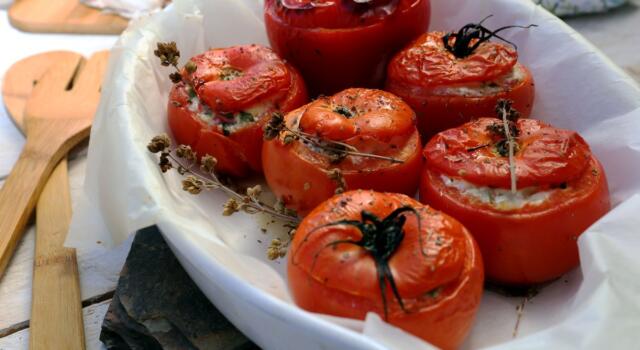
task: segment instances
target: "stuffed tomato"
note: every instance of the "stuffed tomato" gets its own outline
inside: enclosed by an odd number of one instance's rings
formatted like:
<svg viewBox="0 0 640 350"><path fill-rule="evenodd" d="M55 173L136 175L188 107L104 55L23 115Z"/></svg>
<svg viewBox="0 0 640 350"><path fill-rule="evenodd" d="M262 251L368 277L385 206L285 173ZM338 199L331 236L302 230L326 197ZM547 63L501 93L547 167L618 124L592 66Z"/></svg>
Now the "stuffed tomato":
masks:
<svg viewBox="0 0 640 350"><path fill-rule="evenodd" d="M427 30L430 16L430 0L375 0L367 1L345 0L265 0L265 23L271 45L278 54L292 63L300 70L306 81L312 94L332 94L349 87L381 87L384 81L385 67L391 56L409 42Z"/></svg>
<svg viewBox="0 0 640 350"><path fill-rule="evenodd" d="M522 119L512 123L510 132L515 135L511 161L503 134L504 128L502 119L482 118L462 126L439 133L424 148L426 162L420 186L421 201L447 213L461 221L475 237L483 254L487 278L499 283L513 285L526 285L544 282L559 277L579 264L577 241L578 236L610 209L609 193L604 170L583 139L575 132L555 128L538 120Z"/></svg>
<svg viewBox="0 0 640 350"><path fill-rule="evenodd" d="M358 190L345 193L331 198L312 211L302 222L296 232L288 254L288 279L291 293L296 304L309 311L363 320L368 312L377 313L388 322L409 332L443 349L455 349L461 344L471 327L480 302L483 288L483 268L481 255L471 235L459 222L445 214L430 208L405 195Z"/></svg>
<svg viewBox="0 0 640 350"><path fill-rule="evenodd" d="M306 88L300 75L293 67L282 60L268 48L256 45L248 45L219 49L213 49L192 58L181 72L182 79L174 85L170 93L168 107L168 119L170 128L178 144L189 145L200 157L209 154L217 159L216 171L233 176L244 176L251 172L261 172L262 127L271 114L278 111L287 112L307 102Z"/></svg>
<svg viewBox="0 0 640 350"><path fill-rule="evenodd" d="M288 207L304 215L316 206L336 193L348 189L369 189L413 195L417 190L422 162L420 138L416 127L414 112L399 98L382 90L360 89L347 89L331 97L322 97L278 119L276 115L267 126L278 131L264 144L262 156L265 178L272 191ZM274 127L274 123L281 126Z"/></svg>
<svg viewBox="0 0 640 350"><path fill-rule="evenodd" d="M501 99L508 99L514 101L514 107L525 117L529 117L533 105L534 95L534 82L531 72L523 65L519 63L517 51L511 46L501 43L486 41L492 36L484 33L481 41L477 32L485 29L480 25L469 24L457 33L433 32L424 34L394 56L389 64L387 72L386 90L400 96L413 108L417 115L419 128L424 140L428 140L438 132L458 126L475 118L492 115L496 104Z"/></svg>

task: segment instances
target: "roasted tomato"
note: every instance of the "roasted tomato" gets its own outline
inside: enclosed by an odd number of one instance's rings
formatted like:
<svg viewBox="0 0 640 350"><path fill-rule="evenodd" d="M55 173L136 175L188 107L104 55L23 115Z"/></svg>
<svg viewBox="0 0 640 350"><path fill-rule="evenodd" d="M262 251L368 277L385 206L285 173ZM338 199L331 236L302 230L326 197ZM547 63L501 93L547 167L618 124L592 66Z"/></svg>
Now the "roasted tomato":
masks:
<svg viewBox="0 0 640 350"><path fill-rule="evenodd" d="M399 98L385 91L365 89L348 89L330 97L322 97L287 114L282 121L281 131L270 141L265 142L262 155L265 177L270 188L286 205L303 215L341 189L368 189L412 195L417 191L422 163L420 138L415 123L415 113Z"/></svg>
<svg viewBox="0 0 640 350"><path fill-rule="evenodd" d="M511 125L516 135L513 160L515 171L513 178L506 143L499 133L504 130L503 120L482 118L462 126L439 133L423 149L426 160L420 187L420 200L460 220L476 238L484 258L487 278L499 283L513 285L527 285L553 280L579 264L577 237L610 209L609 193L604 171L583 139L575 132L555 128L539 120L521 119ZM511 180L515 180L516 188L512 189Z"/></svg>
<svg viewBox="0 0 640 350"><path fill-rule="evenodd" d="M390 194L358 190L333 197L314 209L302 222L296 232L288 256L288 278L290 289L296 304L308 311L363 320L368 312L375 312L389 322L441 348L450 349L458 347L469 331L480 302L483 286L483 270L480 252L469 232L456 220L413 199L401 194Z"/></svg>
<svg viewBox="0 0 640 350"><path fill-rule="evenodd" d="M475 118L493 115L497 100L508 99L514 101L514 106L525 118L530 116L534 98L534 83L530 71L518 62L518 55L515 49L505 44L486 41L492 36L486 33L480 40L471 26L480 26L478 30L486 30L481 25L470 24L457 33L431 32L423 35L393 57L388 67L386 90L401 96L417 113L419 129L425 141L438 132L458 126Z"/></svg>
<svg viewBox="0 0 640 350"><path fill-rule="evenodd" d="M192 58L182 71L182 81L174 85L170 93L168 108L169 125L177 143L189 145L201 156L208 154L218 159L216 171L235 176L246 176L250 171L261 172L262 129L265 122L272 113L278 111L287 112L307 102L306 90L300 74L290 65L281 60L270 49L256 45L230 47L225 49L213 49Z"/></svg>
<svg viewBox="0 0 640 350"><path fill-rule="evenodd" d="M374 0L366 1L344 0L265 0L265 23L271 45L276 52L300 69L312 94L332 94L349 87L382 87L387 62L395 52L427 30L430 16L430 0Z"/></svg>

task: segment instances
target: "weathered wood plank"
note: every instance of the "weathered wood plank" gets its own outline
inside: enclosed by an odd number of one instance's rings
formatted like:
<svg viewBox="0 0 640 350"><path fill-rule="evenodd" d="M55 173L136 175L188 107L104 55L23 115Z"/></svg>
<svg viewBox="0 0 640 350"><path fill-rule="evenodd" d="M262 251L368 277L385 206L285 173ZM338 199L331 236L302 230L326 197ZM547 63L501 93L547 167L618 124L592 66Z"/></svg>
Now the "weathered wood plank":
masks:
<svg viewBox="0 0 640 350"><path fill-rule="evenodd" d="M5 275L0 281L0 331L30 319L35 232L32 225L20 243ZM77 253L80 275L80 283L82 300L86 300L109 292L115 289L120 271L123 265L129 250L131 242L130 240L121 246L112 250L106 249L78 249ZM86 160L81 156L80 158L69 162L70 189L73 199L77 197L83 186Z"/></svg>
<svg viewBox="0 0 640 350"><path fill-rule="evenodd" d="M102 321L111 301L107 300L100 303L94 304L84 308L83 311L84 327L86 343L86 348L89 350L96 350L104 348L99 340ZM27 328L3 338L0 338L0 350L25 350L29 348L29 329Z"/></svg>

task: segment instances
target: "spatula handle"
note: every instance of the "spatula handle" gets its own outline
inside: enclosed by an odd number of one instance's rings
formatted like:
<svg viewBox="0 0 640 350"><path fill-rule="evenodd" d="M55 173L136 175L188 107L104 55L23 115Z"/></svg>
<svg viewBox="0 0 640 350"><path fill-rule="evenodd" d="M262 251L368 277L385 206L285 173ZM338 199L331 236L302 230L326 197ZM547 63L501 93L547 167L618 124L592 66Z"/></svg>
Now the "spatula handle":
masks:
<svg viewBox="0 0 640 350"><path fill-rule="evenodd" d="M58 349L81 350L85 347L80 288L78 277L78 269L75 249L67 248L63 246L71 219L71 202L66 157L56 167L46 183L37 203L36 224L36 239L29 346L31 350L50 349L53 343Z"/></svg>
<svg viewBox="0 0 640 350"><path fill-rule="evenodd" d="M18 160L0 191L0 276L1 278L12 256L16 246L23 234L25 226L33 210L47 178L51 173L55 165L65 154L59 151L59 145L51 144L47 145L41 140L33 143L29 137L25 146Z"/></svg>

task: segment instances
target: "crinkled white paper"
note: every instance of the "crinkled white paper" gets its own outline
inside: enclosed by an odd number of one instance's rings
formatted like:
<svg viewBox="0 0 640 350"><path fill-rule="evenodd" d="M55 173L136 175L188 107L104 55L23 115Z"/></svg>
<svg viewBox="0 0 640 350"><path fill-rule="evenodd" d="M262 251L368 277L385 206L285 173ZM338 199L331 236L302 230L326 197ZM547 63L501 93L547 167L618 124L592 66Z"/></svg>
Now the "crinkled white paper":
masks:
<svg viewBox="0 0 640 350"><path fill-rule="evenodd" d="M301 310L292 303L286 287L285 261L269 262L265 257L266 246L274 233L262 234L263 218L241 214L224 218L220 213L225 198L220 192L191 196L181 190L179 177L172 173L164 175L158 170L156 157L145 150L152 136L167 131L166 104L170 83L167 68L161 66L152 53L157 41L176 41L182 53L182 65L191 56L207 48L250 43L267 44L259 0L178 0L166 10L133 23L113 50L99 110L92 130L86 181L86 197L76 208L68 244L85 247L98 241L115 244L142 227L157 224L195 282L228 318L262 347L272 349L373 349L429 348L426 344L370 315L365 322L311 314ZM486 23L491 29L507 25L538 24L536 29L504 31L503 35L518 45L521 59L534 73L537 95L533 115L560 127L577 130L586 138L606 169L615 208L579 239L582 266L540 291L534 299L510 298L486 291L474 328L464 348L635 348L640 342L640 197L640 91L634 82L563 22L529 1L499 0L434 0L431 29L450 30L494 14ZM518 305L525 305L517 329Z"/></svg>

